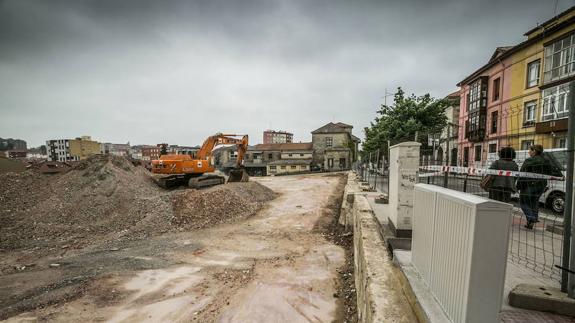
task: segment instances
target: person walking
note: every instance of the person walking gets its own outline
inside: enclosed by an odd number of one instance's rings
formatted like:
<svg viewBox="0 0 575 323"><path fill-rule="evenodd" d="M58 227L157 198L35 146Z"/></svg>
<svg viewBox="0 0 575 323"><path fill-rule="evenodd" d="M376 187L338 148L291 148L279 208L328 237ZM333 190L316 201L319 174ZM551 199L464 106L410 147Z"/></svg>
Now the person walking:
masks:
<svg viewBox="0 0 575 323"><path fill-rule="evenodd" d="M511 196L516 190L515 184L516 178L511 176L505 176L491 175L493 177L488 189L490 199L492 199L507 203L511 203ZM499 152L499 159L493 162L489 168L494 170L517 171L520 169L514 160L516 157L516 151L511 147L504 147Z"/></svg>
<svg viewBox="0 0 575 323"><path fill-rule="evenodd" d="M547 185L547 180L545 179L534 178L526 176L527 177L520 177L517 181L517 187L520 192L520 206L527 219L527 223L524 228L532 229L535 223L539 222L538 217L539 200ZM534 145L529 148L528 153L530 157L525 160L521 167L520 171L524 172L562 177L562 173L543 156L543 147L540 145Z"/></svg>

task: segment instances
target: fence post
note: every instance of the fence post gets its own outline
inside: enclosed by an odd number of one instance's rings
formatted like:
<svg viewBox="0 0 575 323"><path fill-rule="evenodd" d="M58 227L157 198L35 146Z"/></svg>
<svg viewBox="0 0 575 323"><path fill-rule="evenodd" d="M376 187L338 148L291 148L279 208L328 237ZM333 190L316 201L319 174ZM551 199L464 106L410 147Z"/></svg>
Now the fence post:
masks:
<svg viewBox="0 0 575 323"><path fill-rule="evenodd" d="M565 204L564 213L564 229L563 252L563 267L571 270L575 270L575 253L572 251L575 250L575 242L572 238L573 234L573 191L574 185L573 181L575 145L575 82L571 81L569 85L569 103L568 101L569 112L567 142L567 159ZM575 298L575 275L563 269L562 273L561 288L563 292L567 292L570 298Z"/></svg>
<svg viewBox="0 0 575 323"><path fill-rule="evenodd" d="M463 192L467 192L467 186L468 178L468 174L465 175L465 176L463 188Z"/></svg>
<svg viewBox="0 0 575 323"><path fill-rule="evenodd" d="M389 199L389 210L388 225L392 233L397 237L411 237L412 227L413 188L417 180L417 174L419 167L419 155L421 143L415 142L404 142L392 147L390 153L389 180L390 184L388 193Z"/></svg>

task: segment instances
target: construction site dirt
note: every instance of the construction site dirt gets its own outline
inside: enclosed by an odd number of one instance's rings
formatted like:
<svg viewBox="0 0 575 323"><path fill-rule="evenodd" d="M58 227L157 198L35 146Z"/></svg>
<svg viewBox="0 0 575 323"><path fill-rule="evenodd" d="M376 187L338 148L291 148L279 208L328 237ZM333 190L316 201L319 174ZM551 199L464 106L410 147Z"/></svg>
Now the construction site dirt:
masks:
<svg viewBox="0 0 575 323"><path fill-rule="evenodd" d="M108 321L117 322L150 321L245 322L354 321L355 310L350 305L354 299L353 281L349 280L349 266L352 262L349 246L349 236L338 230L336 220L346 175L328 176L320 174L252 179L247 183L232 183L203 190L178 189L169 191L156 187L145 169L133 166L121 157L93 157L75 166L68 173L47 175L30 170L17 174L0 174L0 319L17 322L38 321Z"/></svg>

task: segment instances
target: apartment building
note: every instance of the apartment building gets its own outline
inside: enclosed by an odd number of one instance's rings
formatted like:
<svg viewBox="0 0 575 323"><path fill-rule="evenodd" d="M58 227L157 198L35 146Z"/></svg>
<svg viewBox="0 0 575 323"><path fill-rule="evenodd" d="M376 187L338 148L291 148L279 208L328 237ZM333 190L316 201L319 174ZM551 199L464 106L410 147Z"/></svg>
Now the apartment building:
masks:
<svg viewBox="0 0 575 323"><path fill-rule="evenodd" d="M93 141L90 136L82 136L74 139L55 139L46 141L46 148L49 161L61 161L59 162L77 161L85 159L93 155L101 153L101 145L98 141Z"/></svg>
<svg viewBox="0 0 575 323"><path fill-rule="evenodd" d="M565 147L568 111L567 98L569 90L568 85L575 75L575 6L526 32L527 39L517 45L497 48L487 63L460 82L460 108L458 145L459 153L459 164L465 166L485 166L489 164L488 156L496 152L502 147L509 146L519 150L526 150L530 145L541 144L545 149Z"/></svg>
<svg viewBox="0 0 575 323"><path fill-rule="evenodd" d="M292 143L293 139L293 133L282 131L267 130L263 132L263 144L284 143Z"/></svg>

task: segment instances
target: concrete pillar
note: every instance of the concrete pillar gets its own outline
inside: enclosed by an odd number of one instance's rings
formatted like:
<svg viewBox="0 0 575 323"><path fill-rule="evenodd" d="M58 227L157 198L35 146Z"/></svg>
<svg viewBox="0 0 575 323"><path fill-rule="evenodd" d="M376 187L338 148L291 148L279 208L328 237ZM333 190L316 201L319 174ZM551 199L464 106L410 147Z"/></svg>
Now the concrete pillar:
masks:
<svg viewBox="0 0 575 323"><path fill-rule="evenodd" d="M417 174L419 167L420 148L421 144L417 142L406 142L390 147L389 184L389 211L388 226L397 238L410 238L412 231L413 197L414 186L417 182Z"/></svg>

